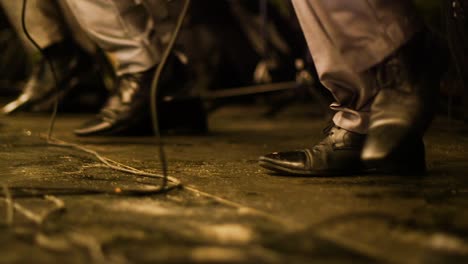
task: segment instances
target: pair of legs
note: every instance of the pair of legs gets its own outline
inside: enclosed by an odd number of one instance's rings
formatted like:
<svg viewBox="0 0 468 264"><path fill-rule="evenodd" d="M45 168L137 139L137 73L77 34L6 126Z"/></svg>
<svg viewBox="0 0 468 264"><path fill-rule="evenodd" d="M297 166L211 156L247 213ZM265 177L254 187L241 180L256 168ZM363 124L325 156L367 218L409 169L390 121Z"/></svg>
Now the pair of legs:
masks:
<svg viewBox="0 0 468 264"><path fill-rule="evenodd" d="M268 169L280 172L305 175L346 174L360 172L366 169L374 169L390 172L424 172L424 148L422 137L432 117L431 102L437 89L437 70L430 65L438 62L430 60L423 28L410 1L398 0L394 1L378 0L358 1L336 0L325 1L317 0L293 0L294 6L308 43L320 80L334 95L336 102L330 106L336 113L333 119L334 126L329 129L324 140L311 148L294 151L273 153L260 158L260 165Z"/></svg>
<svg viewBox="0 0 468 264"><path fill-rule="evenodd" d="M94 45L96 45L105 51L113 60L116 70L116 74L120 76L129 73L142 72L151 68L159 62L161 51L161 46L156 35L156 17L163 19L167 11L163 1L157 0L136 1L132 0L76 0L54 1L29 0L27 7L26 26L33 39L44 49L71 37L81 46L91 52L95 50ZM15 29L21 37L26 48L35 52L30 42L23 33L21 22L21 15L22 1L1 0L0 2ZM168 26L163 24L161 28L166 27L165 31L158 31L161 35L169 32ZM157 14L151 9L151 5L159 7Z"/></svg>
<svg viewBox="0 0 468 264"><path fill-rule="evenodd" d="M59 74L59 89L66 87L66 81L71 80L76 76L76 67L78 63L72 63L75 58L79 63L85 55L74 51L82 49L95 52L97 46L105 53L112 63L117 80L115 90L100 113L92 120L75 131L78 135L118 134L144 121L145 113L149 111L149 88L154 69L160 61L164 45L173 30L174 19L173 13L179 11L179 6L164 0L146 0L142 1L128 0L64 0L57 1L29 0L27 8L26 26L31 35L52 60ZM3 113L10 113L49 97L53 89L53 81L46 62L42 61L26 86L22 95L15 101L3 108ZM23 37L25 46L32 47L22 31L20 11L22 6L22 1L2 0L2 4L19 34ZM88 68L90 61L82 63L83 68ZM58 45L66 41L67 45Z"/></svg>
<svg viewBox="0 0 468 264"><path fill-rule="evenodd" d="M92 54L96 52L95 46L81 29L78 24L65 5L59 5L63 1L51 1L29 0L27 7L27 14L25 18L25 23L28 31L32 37L51 59L54 63L56 67L60 87L69 87L70 82L78 75L84 74L83 69L90 68L91 63L88 53ZM24 88L22 93L18 98L1 109L1 112L8 114L25 109L30 109L41 108L40 106L51 99L54 89L54 80L51 72L49 66L43 58L36 61L38 51L36 49L23 31L22 22L22 13L23 1L15 1L1 0L0 4L8 17L13 27L22 41L23 46L30 55L30 59L33 64L33 69L30 77Z"/></svg>
<svg viewBox="0 0 468 264"><path fill-rule="evenodd" d="M25 21L29 32L42 49L64 41L67 38L71 37L83 47L91 53L95 51L95 47L86 34L79 26L77 21L67 6L61 1L51 1L29 0L27 6L27 15ZM0 5L3 9L15 31L21 39L23 45L31 55L37 52L32 44L23 32L21 17L21 13L23 5L23 1L18 1L0 0Z"/></svg>

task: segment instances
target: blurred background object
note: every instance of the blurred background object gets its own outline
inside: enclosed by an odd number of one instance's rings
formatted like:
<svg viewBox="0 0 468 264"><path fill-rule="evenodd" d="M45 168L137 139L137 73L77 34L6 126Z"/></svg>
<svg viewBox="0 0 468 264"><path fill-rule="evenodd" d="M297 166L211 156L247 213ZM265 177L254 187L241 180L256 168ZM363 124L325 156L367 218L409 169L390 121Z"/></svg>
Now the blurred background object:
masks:
<svg viewBox="0 0 468 264"><path fill-rule="evenodd" d="M447 80L446 89L450 92L448 96L447 111L449 114L449 118L454 117L458 119L462 119L466 122L468 122L468 18L468 0L451 0L446 2L443 9L445 13L445 19L446 37L450 52L451 59L449 75L451 78Z"/></svg>

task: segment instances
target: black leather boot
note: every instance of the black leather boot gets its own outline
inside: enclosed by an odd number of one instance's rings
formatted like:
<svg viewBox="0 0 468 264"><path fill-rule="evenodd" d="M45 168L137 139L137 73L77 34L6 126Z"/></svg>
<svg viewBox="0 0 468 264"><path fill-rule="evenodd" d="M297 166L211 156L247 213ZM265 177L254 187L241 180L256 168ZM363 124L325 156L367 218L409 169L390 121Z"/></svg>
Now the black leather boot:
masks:
<svg viewBox="0 0 468 264"><path fill-rule="evenodd" d="M312 175L316 176L337 175L349 175L362 172L365 170L360 157L365 138L365 135L360 134L348 131L336 126L332 126L325 130L326 136L323 140L312 148L308 149L285 152L277 152L266 155L259 158L259 165L271 171L292 175Z"/></svg>
<svg viewBox="0 0 468 264"><path fill-rule="evenodd" d="M30 110L35 106L39 105L44 102L52 100L56 96L61 96L76 86L72 85L86 72L90 69L91 61L88 55L75 45L69 42L64 42L49 46L44 51L46 57L53 63L57 78L57 87L49 65L45 58L41 58L38 63L34 66L31 74L22 92L18 98L4 106L0 111L4 114L11 114L18 111L25 110Z"/></svg>
<svg viewBox="0 0 468 264"><path fill-rule="evenodd" d="M391 173L423 173L425 169L424 148L422 137L432 121L436 107L438 89L444 60L434 58L431 52L430 42L427 42L427 33L420 33L384 62L372 69L375 73L377 84L381 89L372 104L368 136L362 152L362 159L368 166Z"/></svg>

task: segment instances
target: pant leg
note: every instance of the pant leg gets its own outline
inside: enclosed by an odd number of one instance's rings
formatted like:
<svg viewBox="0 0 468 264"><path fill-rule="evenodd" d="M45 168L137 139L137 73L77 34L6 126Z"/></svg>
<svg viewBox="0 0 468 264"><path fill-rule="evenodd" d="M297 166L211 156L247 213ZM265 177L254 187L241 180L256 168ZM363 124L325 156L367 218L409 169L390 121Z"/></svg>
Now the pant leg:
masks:
<svg viewBox="0 0 468 264"><path fill-rule="evenodd" d="M150 9L149 4L154 7L153 0L64 0L68 5L82 27L89 35L103 50L107 52L114 61L116 65L116 71L119 76L128 73L142 72L149 69L159 62L161 55L161 49L157 42L155 31L155 21L153 13Z"/></svg>
<svg viewBox="0 0 468 264"><path fill-rule="evenodd" d="M61 18L60 11L55 1L31 0L28 3L26 13L26 24L28 31L37 43L43 48L63 40L65 35L65 31L62 19ZM20 37L24 45L31 53L36 51L23 32L21 17L21 13L23 4L23 1L15 0L0 0L0 4L3 8L13 27Z"/></svg>
<svg viewBox="0 0 468 264"><path fill-rule="evenodd" d="M79 24L76 18L71 10L70 10L68 5L64 1L60 0L56 0L58 3L61 12L63 16L63 23L66 24L67 31L69 38L74 40L79 46L90 54L97 54L97 46L89 36L83 29Z"/></svg>
<svg viewBox="0 0 468 264"><path fill-rule="evenodd" d="M321 81L332 93L337 101L330 106L337 111L333 120L335 124L345 129L360 133L366 133L368 127L370 106L379 88L373 85L372 79L367 70L379 63L409 40L419 28L420 24L409 1L405 0L358 0L354 1L344 0L292 0L305 35Z"/></svg>
<svg viewBox="0 0 468 264"><path fill-rule="evenodd" d="M90 53L94 53L96 49L95 45L81 29L78 25L76 21L62 1L46 0L29 0L26 11L26 26L28 31L41 48L45 48L49 46L62 41L68 37L73 38L79 45ZM23 1L0 0L0 4L4 10L10 22L30 54L34 54L38 51L32 45L30 41L23 32L21 13Z"/></svg>

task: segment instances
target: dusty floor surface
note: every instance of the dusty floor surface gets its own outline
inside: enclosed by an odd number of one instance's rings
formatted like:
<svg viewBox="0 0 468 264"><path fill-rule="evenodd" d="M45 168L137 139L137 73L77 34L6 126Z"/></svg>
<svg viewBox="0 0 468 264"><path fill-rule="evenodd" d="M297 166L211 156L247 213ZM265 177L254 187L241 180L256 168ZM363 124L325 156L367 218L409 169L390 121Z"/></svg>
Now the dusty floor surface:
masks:
<svg viewBox="0 0 468 264"><path fill-rule="evenodd" d="M166 136L170 175L179 179L187 187L149 196L127 194L125 190L144 190L149 186L159 184L159 179L131 175L106 168L91 156L72 149L48 146L39 134L47 130L48 117L29 114L0 118L0 182L3 186L0 207L0 263L160 263L250 262L255 263L340 263L344 262L363 263L387 262L394 263L468 263L468 126L438 118L426 139L429 175L422 177L368 175L297 178L271 175L257 166L257 157L269 152L310 146L320 139L325 120L311 116L306 108L292 108L272 120L261 116L265 109L248 107L229 107L218 111L210 117L211 134L203 136ZM69 141L83 144L109 158L140 169L160 173L157 146L152 138L75 138L70 131L90 116L60 115L54 136ZM122 190L120 194L99 194Z"/></svg>

